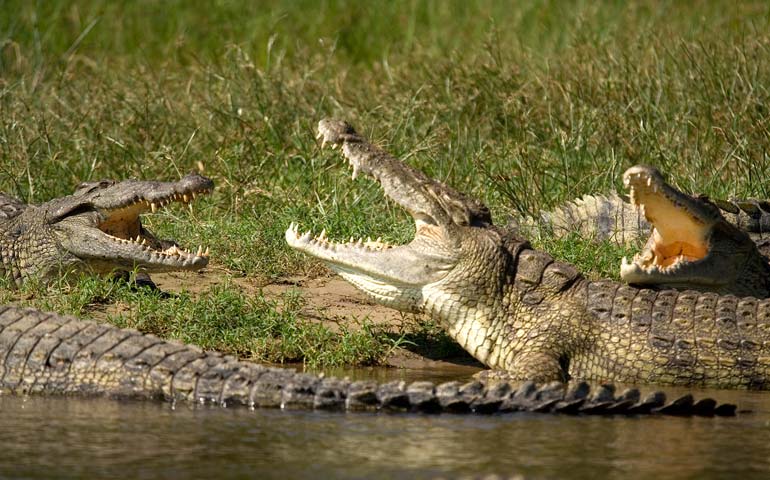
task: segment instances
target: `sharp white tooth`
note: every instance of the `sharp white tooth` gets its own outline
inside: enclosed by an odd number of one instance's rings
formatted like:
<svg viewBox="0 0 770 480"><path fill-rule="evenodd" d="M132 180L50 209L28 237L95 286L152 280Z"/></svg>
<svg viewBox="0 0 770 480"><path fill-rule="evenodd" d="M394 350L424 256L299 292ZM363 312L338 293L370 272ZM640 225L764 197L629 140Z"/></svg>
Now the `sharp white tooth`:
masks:
<svg viewBox="0 0 770 480"><path fill-rule="evenodd" d="M157 203L152 202L151 204L150 202L150 206L152 213L155 213L157 211L158 207L156 204Z"/></svg>
<svg viewBox="0 0 770 480"><path fill-rule="evenodd" d="M376 240L377 243L381 243L382 241L382 237L378 237Z"/></svg>
<svg viewBox="0 0 770 480"><path fill-rule="evenodd" d="M652 178L648 178L646 183L648 187L650 187L652 182L651 179Z"/></svg>
<svg viewBox="0 0 770 480"><path fill-rule="evenodd" d="M324 228L320 234L319 233L318 240L321 241L325 241L326 237L326 231Z"/></svg>
<svg viewBox="0 0 770 480"><path fill-rule="evenodd" d="M182 200L186 203L188 203L190 202L190 198L187 194L183 194L182 196Z"/></svg>
<svg viewBox="0 0 770 480"><path fill-rule="evenodd" d="M354 241L354 237L352 236L349 238L349 242L347 243L353 243Z"/></svg>
<svg viewBox="0 0 770 480"><path fill-rule="evenodd" d="M207 246L203 254L204 257L208 257L210 255L210 251L208 246Z"/></svg>
<svg viewBox="0 0 770 480"><path fill-rule="evenodd" d="M352 180L354 180L357 178L359 171L359 170L355 164L353 165Z"/></svg>
<svg viewBox="0 0 770 480"><path fill-rule="evenodd" d="M147 244L147 240L146 239L142 239L141 245L142 244L144 246L148 245Z"/></svg>
<svg viewBox="0 0 770 480"><path fill-rule="evenodd" d="M370 236L367 236L366 242L369 243L373 242L372 241Z"/></svg>
<svg viewBox="0 0 770 480"><path fill-rule="evenodd" d="M331 146L332 149L335 149L339 146L335 143L332 143Z"/></svg>
<svg viewBox="0 0 770 480"><path fill-rule="evenodd" d="M202 246L199 246L197 252L196 251L196 256L200 257L202 255L203 251Z"/></svg>
<svg viewBox="0 0 770 480"><path fill-rule="evenodd" d="M622 264L623 266L628 265L628 261L625 255L624 257L623 255L622 260Z"/></svg>
<svg viewBox="0 0 770 480"><path fill-rule="evenodd" d="M317 139L321 139L323 137L323 133L319 131L318 131L315 138Z"/></svg>

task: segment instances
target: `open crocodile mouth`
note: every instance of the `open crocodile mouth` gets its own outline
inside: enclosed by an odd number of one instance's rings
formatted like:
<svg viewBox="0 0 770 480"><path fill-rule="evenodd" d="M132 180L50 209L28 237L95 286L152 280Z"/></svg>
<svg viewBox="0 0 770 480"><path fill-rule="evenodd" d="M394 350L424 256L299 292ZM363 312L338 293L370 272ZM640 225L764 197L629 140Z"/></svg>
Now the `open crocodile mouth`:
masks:
<svg viewBox="0 0 770 480"><path fill-rule="evenodd" d="M333 270L365 292L377 298L382 302L417 295L423 286L441 280L456 264L453 252L447 252L443 245L445 241L440 227L431 212L434 201L428 197L422 177L410 168L368 143L344 122L333 120L322 120L319 124L319 136L322 140L322 146L341 147L342 156L351 164L353 179L361 173L377 181L386 196L407 210L415 222L415 235L411 242L400 245L387 243L380 238L375 239L351 238L346 242L336 242L327 238L326 230L315 236L309 231L301 233L296 223L292 223L284 234L289 245L322 261Z"/></svg>
<svg viewBox="0 0 770 480"><path fill-rule="evenodd" d="M209 258L209 247L199 246L196 252L188 251L174 242L159 239L142 226L141 215L149 212L153 214L172 203L177 202L192 206L191 202L195 200L197 196L211 193L210 189L204 188L181 193L175 193L151 199L137 198L130 203L113 208L98 208L101 218L96 227L104 233L110 240L120 244L133 246L147 253L169 258L192 261L198 258Z"/></svg>
<svg viewBox="0 0 770 480"><path fill-rule="evenodd" d="M298 223L292 222L285 233L285 239L290 246L307 252L326 261L333 267L343 270L347 267L354 269L360 265L353 259L367 256L395 248L404 245L397 245L384 242L380 236L375 241L368 237L364 240L362 236L357 239L351 236L347 242L337 242L329 239L324 228L319 235L315 235L309 230L300 234ZM321 148L329 145L333 150L340 146L336 143L329 143L320 130L315 138L322 140ZM348 158L352 171L351 179L355 180L358 176L359 172L357 165L343 153L344 157Z"/></svg>
<svg viewBox="0 0 770 480"><path fill-rule="evenodd" d="M142 215L156 212L172 203L190 204L199 196L211 193L214 184L208 179L197 175L190 175L177 182L146 182L130 180L117 183L105 180L94 186L83 186L91 189L82 195L90 198L70 213L65 213L60 223L64 237L61 241L67 250L88 262L94 270L109 270L120 264L127 268L138 267L149 271L186 270L197 270L208 264L209 247L199 246L197 250L189 251L172 241L159 239L142 225ZM85 220L74 220L79 217Z"/></svg>
<svg viewBox="0 0 770 480"><path fill-rule="evenodd" d="M626 171L623 178L624 184L628 189L631 202L639 208L653 227L650 238L642 251L634 256L630 263L625 256L622 261L621 276L624 280L632 282L644 280L644 275L665 274L673 274L685 266L701 261L709 255L710 247L709 239L714 222L713 214L703 204L668 185L656 169L644 166L635 166Z"/></svg>

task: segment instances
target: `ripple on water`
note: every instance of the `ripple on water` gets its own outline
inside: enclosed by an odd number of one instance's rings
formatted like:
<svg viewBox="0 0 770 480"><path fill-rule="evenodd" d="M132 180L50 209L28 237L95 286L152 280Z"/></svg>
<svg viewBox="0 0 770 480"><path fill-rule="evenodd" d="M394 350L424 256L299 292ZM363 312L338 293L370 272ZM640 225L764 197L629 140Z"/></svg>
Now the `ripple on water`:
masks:
<svg viewBox="0 0 770 480"><path fill-rule="evenodd" d="M0 477L51 478L140 478L201 477L308 478L423 478L485 473L509 474L518 473L537 478L613 478L646 477L675 478L721 478L736 476L765 478L770 469L770 392L714 392L702 391L697 396L713 395L721 401L732 401L755 412L734 418L610 417L574 417L532 414L516 414L489 416L342 413L233 409L180 405L173 409L168 404L94 399L0 396Z"/></svg>

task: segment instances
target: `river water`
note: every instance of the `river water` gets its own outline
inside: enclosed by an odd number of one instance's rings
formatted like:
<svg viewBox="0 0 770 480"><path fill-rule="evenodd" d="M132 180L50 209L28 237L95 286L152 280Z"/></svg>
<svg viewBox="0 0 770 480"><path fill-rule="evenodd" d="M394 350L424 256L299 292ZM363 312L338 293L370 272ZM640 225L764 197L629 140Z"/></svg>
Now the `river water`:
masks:
<svg viewBox="0 0 770 480"><path fill-rule="evenodd" d="M696 398L708 395L752 411L733 418L621 417L576 417L542 414L509 414L488 416L310 412L176 405L154 402L64 398L0 396L0 478L230 478L287 479L364 478L368 479L457 478L495 474L504 477L520 475L526 478L664 478L669 479L770 478L770 392L697 391ZM397 375L422 378L399 369Z"/></svg>

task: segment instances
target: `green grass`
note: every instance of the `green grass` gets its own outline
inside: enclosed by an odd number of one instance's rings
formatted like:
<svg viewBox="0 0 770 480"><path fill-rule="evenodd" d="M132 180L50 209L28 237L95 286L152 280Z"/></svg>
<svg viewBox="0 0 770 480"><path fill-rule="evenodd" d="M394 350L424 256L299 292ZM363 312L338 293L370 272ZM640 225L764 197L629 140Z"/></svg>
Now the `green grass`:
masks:
<svg viewBox="0 0 770 480"><path fill-rule="evenodd" d="M378 188L366 179L350 180L350 173L337 156L320 151L313 137L316 121L330 115L348 118L368 137L431 175L487 202L497 218L532 213L586 193L619 189L622 170L638 162L659 166L680 189L717 196L770 196L770 114L770 6L763 2L654 3L525 1L519 2L410 1L388 2L317 1L215 2L203 9L196 1L6 1L0 11L0 189L32 202L66 194L81 180L131 177L170 179L200 168L218 184L214 195L198 204L194 215L175 209L152 218L151 227L186 244L209 244L216 263L237 275L271 279L319 272L317 263L286 248L282 232L295 219L304 227L325 228L336 238L372 235L399 242L410 239L412 227L403 212L386 202ZM287 315L265 300L245 298L236 291L215 290L176 305L177 300L104 293L105 302L132 304L133 322L145 315L157 322L140 328L260 358L260 339L281 337L227 321L229 313L198 327L189 323L218 302L232 302L254 316ZM542 238L535 243L594 276L614 276L621 250L576 241ZM79 284L57 297L50 307L66 310L91 296L89 284ZM327 363L322 345L270 357ZM95 309L87 304L74 312L88 315ZM343 342L332 335L319 344Z"/></svg>
<svg viewBox="0 0 770 480"><path fill-rule="evenodd" d="M302 315L303 299L299 292L289 290L278 299L269 299L261 292L249 295L235 285L227 284L213 287L196 296L184 291L178 294L168 294L129 282L115 280L109 281L92 277L84 277L75 282L47 285L26 284L19 293L4 290L3 301L14 301L20 305L80 316L89 314L124 328L133 328L165 338L174 339L250 359L276 363L303 363L310 367L378 364L400 340L387 335L387 332L375 328L365 320L355 329L342 324L334 331L320 322L307 319Z"/></svg>

